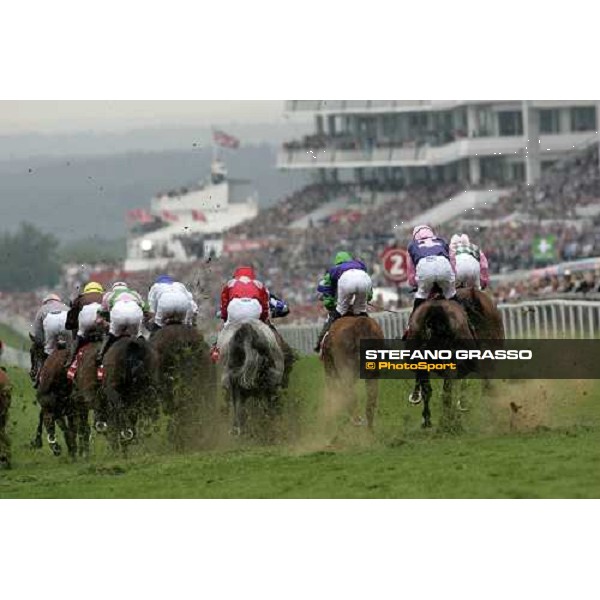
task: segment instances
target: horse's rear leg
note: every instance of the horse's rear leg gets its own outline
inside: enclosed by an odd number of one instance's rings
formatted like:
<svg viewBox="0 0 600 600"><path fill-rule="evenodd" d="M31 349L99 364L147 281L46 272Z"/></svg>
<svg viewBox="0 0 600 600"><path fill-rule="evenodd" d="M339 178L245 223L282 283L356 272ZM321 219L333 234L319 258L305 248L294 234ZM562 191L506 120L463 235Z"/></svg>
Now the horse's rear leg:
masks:
<svg viewBox="0 0 600 600"><path fill-rule="evenodd" d="M75 423L72 416L62 417L57 418L55 422L58 424L60 429L62 430L67 447L68 453L71 458L76 458L77 454L77 447Z"/></svg>
<svg viewBox="0 0 600 600"><path fill-rule="evenodd" d="M233 388L230 394L230 398L232 403L233 417L233 423L232 434L236 436L240 436L244 430L247 418L246 410L243 404L241 393L237 388Z"/></svg>
<svg viewBox="0 0 600 600"><path fill-rule="evenodd" d="M373 431L374 418L377 407L378 395L378 387L379 381L375 379L366 380L367 399L366 404L366 415L367 423L369 430Z"/></svg>
<svg viewBox="0 0 600 600"><path fill-rule="evenodd" d="M449 379L444 379L442 397L442 419L440 425L442 429L450 433L454 433L460 430L460 425L459 412L454 410L452 399L453 385L453 380Z"/></svg>
<svg viewBox="0 0 600 600"><path fill-rule="evenodd" d="M10 398L0 396L0 469L6 468L10 468L11 451L10 448L10 441L6 432L6 427L8 420L8 410L10 403Z"/></svg>
<svg viewBox="0 0 600 600"><path fill-rule="evenodd" d="M420 391L423 402L422 421L422 428L431 428L432 426L430 407L430 401L432 394L432 388L429 380L430 379L427 378L419 380L417 384L420 388Z"/></svg>
<svg viewBox="0 0 600 600"><path fill-rule="evenodd" d="M56 435L56 429L55 416L49 409L45 408L42 411L43 423L47 433L47 440L51 450L55 456L60 456L62 452L62 448L58 442Z"/></svg>

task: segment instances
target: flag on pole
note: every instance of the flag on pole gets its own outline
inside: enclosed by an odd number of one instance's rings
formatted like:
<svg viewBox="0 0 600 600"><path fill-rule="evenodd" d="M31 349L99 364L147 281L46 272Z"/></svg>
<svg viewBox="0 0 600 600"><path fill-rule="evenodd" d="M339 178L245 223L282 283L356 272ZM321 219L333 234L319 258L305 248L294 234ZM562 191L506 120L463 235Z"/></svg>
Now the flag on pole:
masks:
<svg viewBox="0 0 600 600"><path fill-rule="evenodd" d="M224 132L216 129L213 133L213 140L215 144L222 147L235 149L239 148L240 144L239 139Z"/></svg>
<svg viewBox="0 0 600 600"><path fill-rule="evenodd" d="M553 235L547 235L543 236L536 236L533 241L532 246L532 254L535 261L544 261L551 260L556 258L556 237Z"/></svg>

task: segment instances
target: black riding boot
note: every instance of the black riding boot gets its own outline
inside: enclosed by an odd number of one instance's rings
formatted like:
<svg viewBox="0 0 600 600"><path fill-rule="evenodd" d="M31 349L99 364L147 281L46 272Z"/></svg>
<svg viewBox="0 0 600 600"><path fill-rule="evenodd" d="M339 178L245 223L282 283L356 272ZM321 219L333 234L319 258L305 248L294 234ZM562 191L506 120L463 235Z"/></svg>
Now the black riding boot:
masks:
<svg viewBox="0 0 600 600"><path fill-rule="evenodd" d="M108 335L104 340L96 355L96 361L99 366L103 363L103 359L106 353L110 347L118 338L112 334L108 334Z"/></svg>
<svg viewBox="0 0 600 600"><path fill-rule="evenodd" d="M330 311L327 319L319 335L317 343L314 349L314 351L318 353L320 350L321 344L325 336L329 330L332 324L336 319L341 317L337 310L333 309L335 310Z"/></svg>

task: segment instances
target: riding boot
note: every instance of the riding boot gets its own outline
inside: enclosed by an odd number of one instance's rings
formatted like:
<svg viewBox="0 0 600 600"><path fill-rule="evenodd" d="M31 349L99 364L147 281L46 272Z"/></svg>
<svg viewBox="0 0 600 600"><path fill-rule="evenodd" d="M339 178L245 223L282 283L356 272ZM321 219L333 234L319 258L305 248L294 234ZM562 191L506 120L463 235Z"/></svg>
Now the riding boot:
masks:
<svg viewBox="0 0 600 600"><path fill-rule="evenodd" d="M78 352L84 343L86 338L79 336L77 336L74 343L72 344L68 355L66 359L64 364L65 368L69 368L73 362Z"/></svg>
<svg viewBox="0 0 600 600"><path fill-rule="evenodd" d="M327 319L318 337L317 343L314 349L315 352L320 352L321 345L324 339L332 324L336 319L341 317L340 313L335 309L330 311Z"/></svg>
<svg viewBox="0 0 600 600"><path fill-rule="evenodd" d="M110 347L116 340L117 336L109 333L107 337L104 340L101 346L97 352L96 361L97 365L102 365L104 356Z"/></svg>

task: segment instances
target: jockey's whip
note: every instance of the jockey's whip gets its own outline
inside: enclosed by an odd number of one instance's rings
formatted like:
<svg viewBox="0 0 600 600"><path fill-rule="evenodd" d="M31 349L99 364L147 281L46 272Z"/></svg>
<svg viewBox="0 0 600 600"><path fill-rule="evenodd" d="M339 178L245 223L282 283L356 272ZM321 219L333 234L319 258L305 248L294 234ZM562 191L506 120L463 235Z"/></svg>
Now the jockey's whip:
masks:
<svg viewBox="0 0 600 600"><path fill-rule="evenodd" d="M387 312L395 314L399 314L402 312L398 310L387 309L379 305L374 304L374 303L369 302L366 304L370 307L380 311Z"/></svg>

